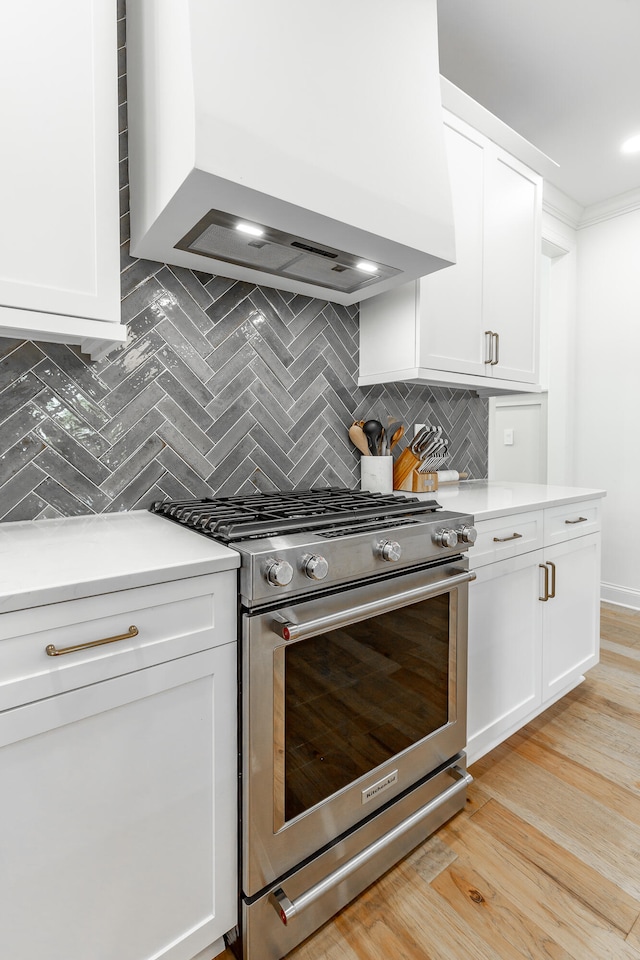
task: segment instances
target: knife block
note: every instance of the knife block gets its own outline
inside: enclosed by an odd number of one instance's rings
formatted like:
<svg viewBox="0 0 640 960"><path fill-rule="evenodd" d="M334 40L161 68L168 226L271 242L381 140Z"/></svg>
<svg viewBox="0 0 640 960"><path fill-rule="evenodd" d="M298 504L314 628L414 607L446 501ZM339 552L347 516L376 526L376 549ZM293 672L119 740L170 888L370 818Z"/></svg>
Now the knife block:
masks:
<svg viewBox="0 0 640 960"><path fill-rule="evenodd" d="M393 476L393 489L408 492L420 493L433 492L438 489L438 477L437 470L423 473L418 473L418 468L423 462L420 458L413 454L409 447L400 454L394 465Z"/></svg>
<svg viewBox="0 0 640 960"><path fill-rule="evenodd" d="M395 462L393 472L393 489L408 492L414 492L413 483L413 478L414 472L421 462L419 458L413 454L408 446L400 455Z"/></svg>
<svg viewBox="0 0 640 960"><path fill-rule="evenodd" d="M416 469L412 476L412 492L420 493L435 492L438 488L438 475L437 471L420 473Z"/></svg>

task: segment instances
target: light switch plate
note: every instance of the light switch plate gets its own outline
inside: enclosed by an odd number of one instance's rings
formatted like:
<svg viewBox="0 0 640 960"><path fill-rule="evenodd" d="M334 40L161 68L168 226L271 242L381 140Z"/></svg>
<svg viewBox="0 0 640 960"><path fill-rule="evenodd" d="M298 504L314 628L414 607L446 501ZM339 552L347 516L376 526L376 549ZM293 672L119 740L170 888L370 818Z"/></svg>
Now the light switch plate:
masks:
<svg viewBox="0 0 640 960"><path fill-rule="evenodd" d="M504 431L504 440L503 438L504 445L513 445L514 441L514 432L512 428L505 428Z"/></svg>

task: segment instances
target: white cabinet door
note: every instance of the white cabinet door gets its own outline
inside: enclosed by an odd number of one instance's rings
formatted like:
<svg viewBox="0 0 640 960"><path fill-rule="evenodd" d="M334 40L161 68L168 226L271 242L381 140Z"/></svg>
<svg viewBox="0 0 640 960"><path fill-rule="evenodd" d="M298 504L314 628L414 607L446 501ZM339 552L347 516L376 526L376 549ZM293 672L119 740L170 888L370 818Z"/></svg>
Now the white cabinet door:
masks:
<svg viewBox="0 0 640 960"><path fill-rule="evenodd" d="M538 293L541 244L542 178L460 119L445 111L445 136L450 173L456 237L456 263L412 283L364 301L360 307L360 385L397 380L467 386L489 393L533 391L539 375L539 342Z"/></svg>
<svg viewBox="0 0 640 960"><path fill-rule="evenodd" d="M3 786L0 798L3 832L0 848L0 894L3 955L14 960L115 960L190 960L236 924L236 645L231 643L0 713L0 766Z"/></svg>
<svg viewBox="0 0 640 960"><path fill-rule="evenodd" d="M599 648L600 538L599 533L561 543L544 551L544 562L547 568L550 598L539 606L544 606L542 663L543 679L543 700L549 700L578 680L583 673L599 661Z"/></svg>
<svg viewBox="0 0 640 960"><path fill-rule="evenodd" d="M539 579L542 550L487 565L476 570L477 578L469 587L468 706L468 754L471 762L502 741L522 724L523 719L539 708L541 701L541 665L540 656L542 605L538 599Z"/></svg>
<svg viewBox="0 0 640 960"><path fill-rule="evenodd" d="M25 0L3 5L0 22L4 42L0 68L0 81L4 94L0 110L4 140L0 163L0 207L3 213L0 234L0 334L29 336L80 343L95 337L123 341L125 334L120 322L116 1L112 0L69 0L62 6L46 0Z"/></svg>
<svg viewBox="0 0 640 960"><path fill-rule="evenodd" d="M508 154L489 144L486 148L486 186L484 211L483 312L485 328L495 334L493 362L487 366L488 375L495 378L534 383L538 377L538 299L541 234L541 178Z"/></svg>
<svg viewBox="0 0 640 960"><path fill-rule="evenodd" d="M419 366L484 376L486 372L482 318L483 278L483 217L484 165L485 153L482 140L466 125L451 117L445 125L445 138L451 183L456 239L456 264L419 280Z"/></svg>

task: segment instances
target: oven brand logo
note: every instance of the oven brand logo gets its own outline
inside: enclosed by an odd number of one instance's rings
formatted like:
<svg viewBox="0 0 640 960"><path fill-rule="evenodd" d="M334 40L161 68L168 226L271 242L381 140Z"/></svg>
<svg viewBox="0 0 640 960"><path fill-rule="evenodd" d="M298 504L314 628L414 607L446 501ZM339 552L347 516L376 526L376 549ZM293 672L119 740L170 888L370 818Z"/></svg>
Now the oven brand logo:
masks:
<svg viewBox="0 0 640 960"><path fill-rule="evenodd" d="M365 804L376 796L381 792L387 789L394 784L398 782L398 771L395 770L383 779L368 787L362 791L362 804Z"/></svg>

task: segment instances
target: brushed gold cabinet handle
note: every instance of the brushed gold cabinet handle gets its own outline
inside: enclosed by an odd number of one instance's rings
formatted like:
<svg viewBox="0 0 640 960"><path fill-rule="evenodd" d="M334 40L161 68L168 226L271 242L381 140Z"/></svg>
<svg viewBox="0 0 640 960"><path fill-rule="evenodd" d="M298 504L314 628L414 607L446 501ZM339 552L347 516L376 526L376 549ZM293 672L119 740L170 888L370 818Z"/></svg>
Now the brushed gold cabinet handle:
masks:
<svg viewBox="0 0 640 960"><path fill-rule="evenodd" d="M539 567L544 570L544 596L538 598L540 601L544 602L548 601L550 597L549 592L549 567L545 564L539 564Z"/></svg>
<svg viewBox="0 0 640 960"><path fill-rule="evenodd" d="M135 625L131 625L126 633L115 636L64 648L57 648L52 644L47 645L45 649L46 654L51 657L64 655L99 646L112 643L126 639L133 638L138 635L138 629Z"/></svg>
<svg viewBox="0 0 640 960"><path fill-rule="evenodd" d="M485 338L488 336L489 338L489 348L487 352L487 345L485 340L485 354L489 353L488 356L484 361L485 364L494 364L493 356L494 332L486 329L485 334Z"/></svg>
<svg viewBox="0 0 640 960"><path fill-rule="evenodd" d="M587 520L587 518L583 517L579 517L578 519L574 520L564 520L565 524L575 524L588 521Z"/></svg>
<svg viewBox="0 0 640 960"><path fill-rule="evenodd" d="M549 593L549 599L555 598L556 594L556 566L554 562L549 561L545 564L551 568L551 589Z"/></svg>
<svg viewBox="0 0 640 960"><path fill-rule="evenodd" d="M494 338L495 346L495 358L491 360L491 365L497 365L499 362L499 333L493 333L492 336Z"/></svg>
<svg viewBox="0 0 640 960"><path fill-rule="evenodd" d="M509 536L500 538L496 537L493 538L493 542L506 542L517 539L522 538L523 535L516 532Z"/></svg>

